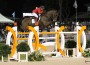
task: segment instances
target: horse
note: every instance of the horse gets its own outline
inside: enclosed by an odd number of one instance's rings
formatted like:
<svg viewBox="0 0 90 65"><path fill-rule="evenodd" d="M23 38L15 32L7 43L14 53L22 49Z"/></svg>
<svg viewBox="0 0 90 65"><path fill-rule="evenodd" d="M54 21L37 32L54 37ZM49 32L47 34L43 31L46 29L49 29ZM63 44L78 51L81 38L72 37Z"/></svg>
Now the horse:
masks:
<svg viewBox="0 0 90 65"><path fill-rule="evenodd" d="M58 14L57 10L51 10L49 11L45 12L47 13L42 14L40 20L38 21L39 23L38 24L40 29L42 30L46 28L49 29L51 25L55 25L53 24L57 21L58 15ZM26 18L22 20L21 28L22 30L26 30L27 28L27 26L35 26L32 22L32 18L30 17L28 18Z"/></svg>

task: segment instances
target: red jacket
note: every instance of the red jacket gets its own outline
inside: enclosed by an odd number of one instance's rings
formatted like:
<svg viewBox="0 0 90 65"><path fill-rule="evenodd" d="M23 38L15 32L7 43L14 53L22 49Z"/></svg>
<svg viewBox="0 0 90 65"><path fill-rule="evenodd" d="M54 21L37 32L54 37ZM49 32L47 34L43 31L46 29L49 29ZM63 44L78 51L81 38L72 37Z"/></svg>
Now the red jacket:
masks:
<svg viewBox="0 0 90 65"><path fill-rule="evenodd" d="M40 9L42 8L37 8L32 11L37 14L42 14L43 12L44 11Z"/></svg>

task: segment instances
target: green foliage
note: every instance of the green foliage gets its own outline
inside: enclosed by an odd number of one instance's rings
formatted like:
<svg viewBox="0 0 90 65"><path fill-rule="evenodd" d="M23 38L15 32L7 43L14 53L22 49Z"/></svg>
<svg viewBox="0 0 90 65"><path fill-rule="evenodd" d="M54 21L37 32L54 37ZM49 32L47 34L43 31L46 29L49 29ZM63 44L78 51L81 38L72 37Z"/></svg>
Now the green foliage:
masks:
<svg viewBox="0 0 90 65"><path fill-rule="evenodd" d="M90 50L85 50L82 54L83 57L90 57Z"/></svg>
<svg viewBox="0 0 90 65"><path fill-rule="evenodd" d="M73 40L68 40L65 44L65 48L76 48L76 42Z"/></svg>
<svg viewBox="0 0 90 65"><path fill-rule="evenodd" d="M90 40L87 40L86 48L90 48Z"/></svg>
<svg viewBox="0 0 90 65"><path fill-rule="evenodd" d="M56 56L56 54L51 54L51 56Z"/></svg>
<svg viewBox="0 0 90 65"><path fill-rule="evenodd" d="M44 61L45 59L43 55L38 51L34 51L36 52L32 52L28 57L28 60L31 61Z"/></svg>
<svg viewBox="0 0 90 65"><path fill-rule="evenodd" d="M26 52L30 50L30 49L29 45L25 42L20 42L22 43L18 44L17 49L18 52Z"/></svg>
<svg viewBox="0 0 90 65"><path fill-rule="evenodd" d="M0 59L1 61L2 57L0 54Z"/></svg>
<svg viewBox="0 0 90 65"><path fill-rule="evenodd" d="M68 50L69 57L70 56L72 56L73 52L73 50Z"/></svg>
<svg viewBox="0 0 90 65"><path fill-rule="evenodd" d="M6 56L11 53L11 47L8 45L3 45L0 50L0 55Z"/></svg>
<svg viewBox="0 0 90 65"><path fill-rule="evenodd" d="M2 41L0 41L0 45L1 43L5 44L6 42L6 40Z"/></svg>
<svg viewBox="0 0 90 65"><path fill-rule="evenodd" d="M59 1L57 0L44 0L45 9L49 10L52 9L58 9L59 7ZM53 8L53 6L54 6L54 7Z"/></svg>

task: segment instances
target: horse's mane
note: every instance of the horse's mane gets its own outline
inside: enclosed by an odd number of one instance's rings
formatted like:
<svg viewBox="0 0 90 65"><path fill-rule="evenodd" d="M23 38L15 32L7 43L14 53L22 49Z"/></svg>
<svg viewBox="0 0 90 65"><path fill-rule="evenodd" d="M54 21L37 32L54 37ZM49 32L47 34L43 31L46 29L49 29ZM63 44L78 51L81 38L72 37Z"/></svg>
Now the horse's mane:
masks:
<svg viewBox="0 0 90 65"><path fill-rule="evenodd" d="M58 13L58 11L54 9L46 11L46 13L53 12L51 13L56 12Z"/></svg>
<svg viewBox="0 0 90 65"><path fill-rule="evenodd" d="M48 10L44 10L44 13L41 15L44 15L50 12L57 12L57 13L59 12L55 9L52 9Z"/></svg>
<svg viewBox="0 0 90 65"><path fill-rule="evenodd" d="M53 14L58 13L58 11L54 9L50 10L44 12L46 13L42 14L42 17L44 15L48 17L50 17L50 15L53 16Z"/></svg>

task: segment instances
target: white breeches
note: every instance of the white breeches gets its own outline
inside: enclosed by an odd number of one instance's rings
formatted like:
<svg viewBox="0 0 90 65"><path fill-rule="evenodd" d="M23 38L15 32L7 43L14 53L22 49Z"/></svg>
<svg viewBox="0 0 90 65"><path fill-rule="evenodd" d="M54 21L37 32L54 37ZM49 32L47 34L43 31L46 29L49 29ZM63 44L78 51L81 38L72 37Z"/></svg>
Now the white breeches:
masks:
<svg viewBox="0 0 90 65"><path fill-rule="evenodd" d="M38 18L38 15L35 13L23 13L23 17L28 16L33 16L37 18ZM32 19L32 23L35 23L36 22L35 19ZM40 21L40 18L39 19Z"/></svg>
<svg viewBox="0 0 90 65"><path fill-rule="evenodd" d="M23 13L23 17L28 16L33 16L37 18L38 18L38 15L35 13Z"/></svg>

